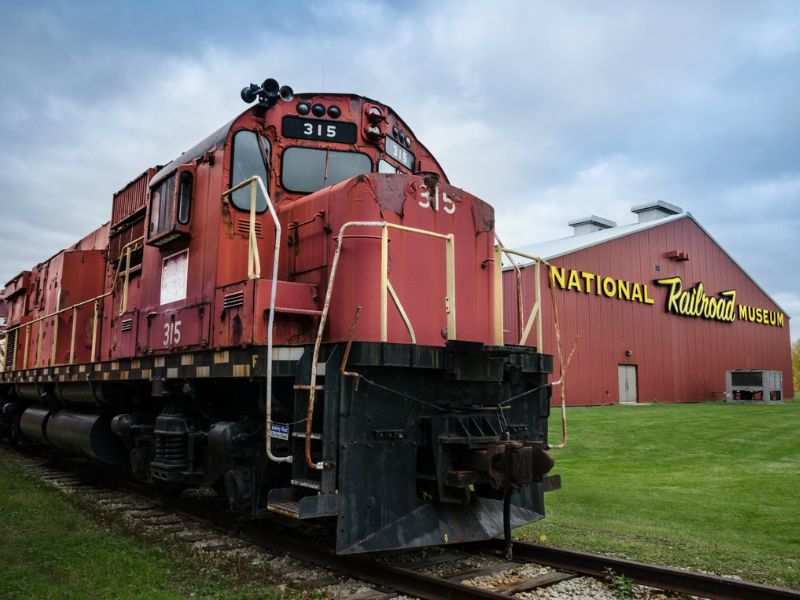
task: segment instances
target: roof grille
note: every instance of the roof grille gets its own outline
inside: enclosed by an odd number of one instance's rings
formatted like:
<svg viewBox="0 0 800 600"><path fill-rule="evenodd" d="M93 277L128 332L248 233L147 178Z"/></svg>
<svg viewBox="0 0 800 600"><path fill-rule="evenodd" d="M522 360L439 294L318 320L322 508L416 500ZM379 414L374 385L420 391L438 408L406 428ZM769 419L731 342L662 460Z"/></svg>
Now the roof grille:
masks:
<svg viewBox="0 0 800 600"><path fill-rule="evenodd" d="M223 308L228 309L235 308L244 305L244 291L239 291L229 294L225 295L223 299Z"/></svg>

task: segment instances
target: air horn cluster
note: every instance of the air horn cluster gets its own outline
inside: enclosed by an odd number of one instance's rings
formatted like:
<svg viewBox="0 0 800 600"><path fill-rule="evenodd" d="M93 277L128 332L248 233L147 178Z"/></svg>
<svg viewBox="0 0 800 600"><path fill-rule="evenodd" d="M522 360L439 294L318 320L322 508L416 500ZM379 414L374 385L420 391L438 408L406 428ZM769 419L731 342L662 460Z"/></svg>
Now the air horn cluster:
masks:
<svg viewBox="0 0 800 600"><path fill-rule="evenodd" d="M269 106L274 105L278 99L285 101L291 101L295 94L289 85L280 86L277 80L272 78L268 78L260 85L252 83L241 90L241 97L244 102L249 104L258 99L259 103Z"/></svg>

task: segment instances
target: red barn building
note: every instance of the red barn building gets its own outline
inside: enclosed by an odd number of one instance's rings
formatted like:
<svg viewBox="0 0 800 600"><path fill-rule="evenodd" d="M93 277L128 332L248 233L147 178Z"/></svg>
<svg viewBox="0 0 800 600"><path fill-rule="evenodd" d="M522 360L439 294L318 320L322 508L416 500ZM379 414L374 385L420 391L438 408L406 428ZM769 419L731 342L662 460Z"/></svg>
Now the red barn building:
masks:
<svg viewBox="0 0 800 600"><path fill-rule="evenodd" d="M521 248L524 253L544 259L540 274L543 351L556 354L551 292L556 304L565 359L577 335L579 340L567 374L567 400L569 405L592 405L618 403L693 402L725 398L727 372L755 369L782 373L782 397L792 397L789 317L689 213L661 200L633 207L639 222L623 226L595 216L570 222L575 235ZM532 261L518 259L519 277L512 267L503 272L505 342L517 344L535 300L536 270ZM535 327L528 337L528 343L537 343ZM520 315L518 284L521 289L523 309ZM778 399L781 393L773 393L770 399Z"/></svg>

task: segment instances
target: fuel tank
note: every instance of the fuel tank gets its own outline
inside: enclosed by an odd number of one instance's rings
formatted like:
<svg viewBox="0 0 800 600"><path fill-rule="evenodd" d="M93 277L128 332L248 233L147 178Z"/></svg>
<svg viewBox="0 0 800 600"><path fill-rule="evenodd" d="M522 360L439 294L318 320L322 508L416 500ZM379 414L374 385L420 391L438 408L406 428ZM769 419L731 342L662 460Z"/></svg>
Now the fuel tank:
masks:
<svg viewBox="0 0 800 600"><path fill-rule="evenodd" d="M54 412L39 408L27 408L22 415L20 423L23 435L30 440L51 446L69 454L83 456L110 464L121 464L124 460L124 449L119 437L112 432L110 425L111 419L108 415L86 414L63 410Z"/></svg>

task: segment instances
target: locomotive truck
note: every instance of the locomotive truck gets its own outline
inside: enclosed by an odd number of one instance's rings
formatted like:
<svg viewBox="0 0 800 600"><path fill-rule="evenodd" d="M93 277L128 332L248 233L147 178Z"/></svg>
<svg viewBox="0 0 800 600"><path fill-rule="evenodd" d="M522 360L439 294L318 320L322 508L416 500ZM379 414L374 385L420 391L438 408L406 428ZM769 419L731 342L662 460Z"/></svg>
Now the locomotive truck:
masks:
<svg viewBox="0 0 800 600"><path fill-rule="evenodd" d="M111 220L62 252L11 279L1 294L6 323L0 367L0 435L13 443L38 445L116 465L170 492L208 485L226 496L231 508L256 515L272 512L296 519L326 519L336 527L336 553L348 554L485 539L544 516L543 491L557 485L546 443L553 358L524 341L507 345L503 331L501 246L496 242L493 207L450 183L436 159L391 107L353 94L298 94L270 79L242 89L242 98L252 106L168 164L150 167L112 196Z"/></svg>

